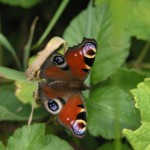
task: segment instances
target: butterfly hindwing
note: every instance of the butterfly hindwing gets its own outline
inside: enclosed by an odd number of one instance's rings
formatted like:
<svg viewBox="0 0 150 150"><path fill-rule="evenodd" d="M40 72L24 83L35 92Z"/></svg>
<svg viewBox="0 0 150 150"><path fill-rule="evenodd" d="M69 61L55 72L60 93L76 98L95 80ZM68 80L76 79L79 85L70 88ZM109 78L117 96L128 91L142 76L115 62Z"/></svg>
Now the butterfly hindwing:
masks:
<svg viewBox="0 0 150 150"><path fill-rule="evenodd" d="M82 137L85 135L86 129L86 112L85 107L83 103L82 96L80 92L63 91L59 91L50 87L47 83L39 83L38 94L39 100L45 109L50 113L56 115L58 114L58 121L65 127L71 131L74 136L78 137Z"/></svg>
<svg viewBox="0 0 150 150"><path fill-rule="evenodd" d="M75 93L69 97L66 103L62 109L61 110L58 116L58 119L60 123L71 131L74 136L79 137L83 137L85 135L86 131L86 111L85 107L83 103L82 96L80 93Z"/></svg>
<svg viewBox="0 0 150 150"><path fill-rule="evenodd" d="M70 91L58 90L53 88L47 83L42 83L42 82L38 84L38 92L37 92L38 94L37 99L38 103L42 104L43 106L49 113L54 114L58 114L62 108L65 103L66 103L67 99L70 94Z"/></svg>

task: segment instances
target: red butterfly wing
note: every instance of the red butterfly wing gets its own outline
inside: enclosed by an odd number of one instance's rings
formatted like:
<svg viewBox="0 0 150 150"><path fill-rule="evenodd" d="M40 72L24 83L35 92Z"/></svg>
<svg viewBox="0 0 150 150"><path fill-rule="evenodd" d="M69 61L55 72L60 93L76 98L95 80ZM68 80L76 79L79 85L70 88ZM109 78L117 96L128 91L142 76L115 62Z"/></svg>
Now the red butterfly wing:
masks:
<svg viewBox="0 0 150 150"><path fill-rule="evenodd" d="M78 44L78 45L68 49L64 56L56 52L50 55L42 66L41 68L40 77L43 78L50 80L48 81L61 80L84 80L88 74L93 64L95 58L96 52L96 41L93 39L88 39L84 38L82 42L83 43Z"/></svg>
<svg viewBox="0 0 150 150"><path fill-rule="evenodd" d="M48 79L49 82L61 80L66 80L71 77L68 65L63 55L60 54L56 52L55 52L51 54L47 59L42 66L40 70L41 70L40 73L40 78L44 79Z"/></svg>
<svg viewBox="0 0 150 150"><path fill-rule="evenodd" d="M58 119L61 124L67 128L72 132L74 136L79 137L83 137L85 135L86 129L86 112L85 108L83 104L83 99L82 101L81 94L79 93L77 93L69 97L67 102L64 106L60 112L58 116Z"/></svg>
<svg viewBox="0 0 150 150"><path fill-rule="evenodd" d="M67 90L59 90L61 91L51 88L48 84L44 83L39 83L38 93L39 97L39 102L42 103L42 104L46 110L52 114L58 114L58 120L60 123L61 124L72 132L74 136L78 137L82 137L85 135L86 129L86 111L82 100L82 96L80 92L76 92Z"/></svg>
<svg viewBox="0 0 150 150"><path fill-rule="evenodd" d="M94 39L90 39L84 38L81 44L78 45L68 49L66 53L65 52L65 57L70 69L72 76L72 78L76 78L80 80L84 80L87 76L94 62L96 53L96 49L97 45L95 40Z"/></svg>

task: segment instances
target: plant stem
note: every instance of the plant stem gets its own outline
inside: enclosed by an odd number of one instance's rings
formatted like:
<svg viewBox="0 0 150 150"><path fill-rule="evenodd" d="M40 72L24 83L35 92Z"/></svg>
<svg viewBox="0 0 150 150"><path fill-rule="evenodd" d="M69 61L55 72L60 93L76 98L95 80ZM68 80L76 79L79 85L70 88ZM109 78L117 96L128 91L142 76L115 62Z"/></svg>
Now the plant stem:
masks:
<svg viewBox="0 0 150 150"><path fill-rule="evenodd" d="M90 0L88 6L87 11L88 9L87 14L88 18L87 23L86 34L84 34L88 37L92 36L91 35L92 23L92 8L93 0Z"/></svg>
<svg viewBox="0 0 150 150"><path fill-rule="evenodd" d="M88 15L87 23L87 27L85 31L86 38L87 37L91 37L92 22L92 10L93 0L90 0L88 4L87 11L87 17ZM85 84L89 86L91 85L91 77L90 79L91 75L90 73L87 79L86 78ZM91 92L87 92L86 94L89 99L90 93Z"/></svg>
<svg viewBox="0 0 150 150"><path fill-rule="evenodd" d="M139 65L141 64L145 56L149 49L150 43L148 42L147 42L141 52L139 56L136 61L136 64Z"/></svg>
<svg viewBox="0 0 150 150"><path fill-rule="evenodd" d="M150 69L150 63L144 63L140 64L140 67L144 69Z"/></svg>
<svg viewBox="0 0 150 150"><path fill-rule="evenodd" d="M46 29L40 38L37 42L32 48L33 49L37 48L45 39L52 29L61 15L63 11L67 5L69 1L70 0L63 0L58 9L54 16L48 25Z"/></svg>
<svg viewBox="0 0 150 150"><path fill-rule="evenodd" d="M39 17L35 17L33 21L31 26L30 31L29 37L26 46L25 44L24 53L24 57L23 62L24 70L26 70L29 56L30 55L31 45L33 38L35 28L38 18Z"/></svg>
<svg viewBox="0 0 150 150"><path fill-rule="evenodd" d="M15 52L12 52L12 55L14 59L16 62L17 66L19 70L22 70L22 67L18 58Z"/></svg>
<svg viewBox="0 0 150 150"><path fill-rule="evenodd" d="M0 44L0 65L4 64L3 63L3 55L2 46ZM1 12L0 15L0 34L2 32L1 29L2 29L1 26L2 25L1 22Z"/></svg>
<svg viewBox="0 0 150 150"><path fill-rule="evenodd" d="M30 115L28 119L28 128L30 126L33 118L34 108L34 101L31 107L31 110Z"/></svg>

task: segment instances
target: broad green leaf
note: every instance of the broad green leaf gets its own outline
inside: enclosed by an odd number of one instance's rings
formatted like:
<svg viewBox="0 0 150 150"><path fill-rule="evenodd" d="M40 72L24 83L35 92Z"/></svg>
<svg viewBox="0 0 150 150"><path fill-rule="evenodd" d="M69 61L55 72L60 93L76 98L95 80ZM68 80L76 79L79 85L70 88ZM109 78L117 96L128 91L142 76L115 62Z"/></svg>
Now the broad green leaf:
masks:
<svg viewBox="0 0 150 150"><path fill-rule="evenodd" d="M104 83L102 84L109 85L117 86L123 89L129 93L129 89L130 90L136 87L138 83L143 81L145 79L146 75L143 73L136 70L125 68L121 68L114 74L113 75L113 76Z"/></svg>
<svg viewBox="0 0 150 150"><path fill-rule="evenodd" d="M99 135L102 135L108 133L115 138L116 134L112 133L111 127L109 132L109 126L107 130L106 131L105 125L108 126L112 124L109 122L113 122L113 118L109 115L109 113L113 115L114 114L118 112L121 115L116 119L114 115L114 120L121 120L127 112L126 111L128 111L128 117L124 120L125 122L119 122L120 126L126 126L125 121L129 123L131 127L135 127L139 125L140 119L139 115L136 111L132 100L132 96L130 92L129 91L133 88L135 88L138 83L144 80L145 76L145 75L135 70L130 70L126 68L120 68L111 78L104 82L98 87L97 87L91 92L91 96L88 102L89 103L88 108L91 112L88 113L88 119L91 119L89 126L91 126L91 133L93 133L93 128L97 131L94 132L99 132ZM131 117L132 119L132 113L135 111L134 117L137 123L136 125L136 122L133 126L132 122ZM101 106L99 105L105 105L103 104L107 105L103 108L105 110L101 111ZM125 109L127 108L123 106L125 105L130 105L130 107L128 107L128 110ZM103 117L104 115L108 115L108 117ZM94 103L90 102L94 99ZM103 122L107 122L104 125L103 124ZM95 127L95 125L97 125L97 130ZM118 131L121 132L122 128ZM97 121L93 121L95 120L99 120L99 122ZM104 132L100 132L101 129ZM108 138L107 134L105 137ZM111 91L112 88L114 92ZM100 107L98 109L97 105L98 106ZM130 118L130 120L126 119ZM117 108L118 106L118 109L114 109ZM92 124L90 123L95 122ZM97 117L96 115L97 112Z"/></svg>
<svg viewBox="0 0 150 150"><path fill-rule="evenodd" d="M40 0L0 0L0 3L8 4L14 6L20 6L24 8L26 8L31 7L40 2Z"/></svg>
<svg viewBox="0 0 150 150"><path fill-rule="evenodd" d="M116 138L121 136L122 129L127 128L133 129L137 128L140 124L140 116L138 111L134 106L134 101L132 101L132 99L131 95L120 88L119 87L111 86L105 86L103 87L98 87L92 90L91 92L90 99L85 102L87 102L88 118L88 128L90 133L95 136L102 136L105 138L109 139Z"/></svg>
<svg viewBox="0 0 150 150"><path fill-rule="evenodd" d="M16 80L27 81L27 80L24 73L16 70L4 67L0 66L0 77L6 78L12 80Z"/></svg>
<svg viewBox="0 0 150 150"><path fill-rule="evenodd" d="M0 140L0 150L5 150L6 149L2 142Z"/></svg>
<svg viewBox="0 0 150 150"><path fill-rule="evenodd" d="M112 16L114 16L111 12L108 5L104 4L99 7L96 7L91 10L92 14L91 29L91 34L90 38L94 38L96 39L98 44L98 48L96 58L94 65L92 69L91 78L92 83L94 84L106 79L116 71L123 63L128 55L130 43L128 34L124 31L124 26L121 19L121 23L119 19L117 24L115 17ZM66 40L69 44L69 46L79 43L86 34L87 26L87 22L88 16L87 18L88 11L86 10L81 13L75 18L72 21L66 30L64 34L65 41Z"/></svg>
<svg viewBox="0 0 150 150"><path fill-rule="evenodd" d="M28 104L28 103L34 106L35 107L37 107L36 102L35 104L34 93L37 89L37 84L39 83L33 82L28 82L20 81L16 81L15 83L16 87L16 91L15 93L19 100L23 102L24 104Z"/></svg>
<svg viewBox="0 0 150 150"><path fill-rule="evenodd" d="M34 124L30 126L29 127L25 126L17 130L14 134L8 141L8 143L7 150L42 150L51 150L49 149L58 150L73 150L71 146L65 141L53 135L45 135L45 128L44 124Z"/></svg>
<svg viewBox="0 0 150 150"><path fill-rule="evenodd" d="M124 129L123 132L123 133L127 138L132 146L135 150L149 150L150 148L150 114L150 82L150 78L148 78L144 80L144 82L138 84L137 88L131 91L134 96L135 102L136 100L136 105L135 105L140 111L141 112L142 124L137 130L133 131L128 129Z"/></svg>
<svg viewBox="0 0 150 150"><path fill-rule="evenodd" d="M150 13L150 1L148 0L141 0L139 1L135 0L131 0L133 1L128 1L128 14L125 14L128 16L127 23L127 30L130 32L131 36L135 36L140 39L146 40L150 40L150 27L149 29L150 23L149 15Z"/></svg>
<svg viewBox="0 0 150 150"><path fill-rule="evenodd" d="M145 40L150 40L150 27L149 29L150 23L149 15L150 13L150 1L148 0L138 0L140 1L134 0L129 1L117 0L112 0L114 1L108 0L96 0L95 3L97 6L100 5L101 5L105 2L107 2L109 4L112 11L112 13L117 13L117 17L118 16L120 15L124 21L124 26L131 36L135 36L140 39ZM126 10L126 13L122 14L122 11L123 9ZM117 12L117 10L121 10Z"/></svg>
<svg viewBox="0 0 150 150"><path fill-rule="evenodd" d="M46 135L44 138L40 139L38 143L39 143L37 146L37 143L35 143L31 150L33 149L34 150L39 148L43 150L47 150L51 149L58 150L73 150L73 148L65 141L53 135Z"/></svg>
<svg viewBox="0 0 150 150"><path fill-rule="evenodd" d="M107 1L109 0L95 0L95 5L97 6L102 4Z"/></svg>
<svg viewBox="0 0 150 150"><path fill-rule="evenodd" d="M14 87L11 85L1 85L0 88L0 121L9 120L15 121L28 120L31 110L31 106L29 105L24 105L20 102L18 100L14 94ZM47 115L43 109L35 109L34 112L33 119L39 119Z"/></svg>
<svg viewBox="0 0 150 150"><path fill-rule="evenodd" d="M120 142L119 143L113 142L108 142L102 145L102 146L97 149L98 150L131 150L131 148L129 148L129 146Z"/></svg>

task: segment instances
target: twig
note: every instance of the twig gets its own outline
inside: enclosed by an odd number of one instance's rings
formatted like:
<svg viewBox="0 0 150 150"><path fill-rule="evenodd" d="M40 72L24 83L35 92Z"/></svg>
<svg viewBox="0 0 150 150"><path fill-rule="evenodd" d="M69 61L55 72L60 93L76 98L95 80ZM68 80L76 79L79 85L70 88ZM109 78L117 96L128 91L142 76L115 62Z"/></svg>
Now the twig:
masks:
<svg viewBox="0 0 150 150"><path fill-rule="evenodd" d="M144 63L140 64L140 67L143 69L150 69L150 63Z"/></svg>
<svg viewBox="0 0 150 150"><path fill-rule="evenodd" d="M28 128L30 126L33 118L34 106L33 107L34 103L33 102L31 109L30 115L28 121Z"/></svg>
<svg viewBox="0 0 150 150"><path fill-rule="evenodd" d="M29 37L26 46L25 44L24 53L24 61L23 59L24 63L23 61L24 69L24 71L27 67L28 59L30 54L31 46L33 38L35 27L38 20L38 17L35 17L33 21L31 26L30 31Z"/></svg>

